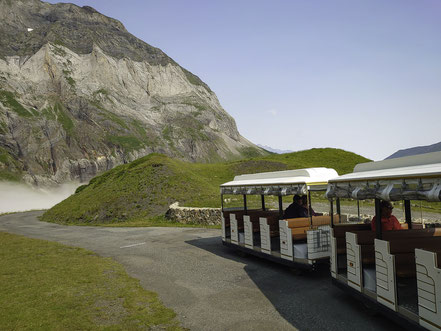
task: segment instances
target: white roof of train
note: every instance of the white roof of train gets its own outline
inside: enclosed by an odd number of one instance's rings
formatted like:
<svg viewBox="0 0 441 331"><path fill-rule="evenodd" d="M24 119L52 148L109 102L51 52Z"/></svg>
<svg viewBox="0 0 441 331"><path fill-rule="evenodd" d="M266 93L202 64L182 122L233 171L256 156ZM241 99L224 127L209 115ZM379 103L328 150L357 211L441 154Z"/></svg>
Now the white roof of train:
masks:
<svg viewBox="0 0 441 331"><path fill-rule="evenodd" d="M329 182L342 182L363 181L389 179L421 178L432 177L436 177L441 178L441 152L436 152L432 153L429 153L379 161L359 164L354 168L354 172L331 179Z"/></svg>
<svg viewBox="0 0 441 331"><path fill-rule="evenodd" d="M355 167L353 173L340 176L329 180L328 190L325 195L329 198L339 197L344 198L364 199L377 198L385 200L400 200L405 199L416 200L441 201L441 152L423 154L360 164Z"/></svg>
<svg viewBox="0 0 441 331"><path fill-rule="evenodd" d="M326 184L330 178L338 177L338 173L333 169L321 167L322 168L312 168L292 170L251 174L235 176L233 181L222 184L221 187L248 186L282 185L298 184L319 185Z"/></svg>

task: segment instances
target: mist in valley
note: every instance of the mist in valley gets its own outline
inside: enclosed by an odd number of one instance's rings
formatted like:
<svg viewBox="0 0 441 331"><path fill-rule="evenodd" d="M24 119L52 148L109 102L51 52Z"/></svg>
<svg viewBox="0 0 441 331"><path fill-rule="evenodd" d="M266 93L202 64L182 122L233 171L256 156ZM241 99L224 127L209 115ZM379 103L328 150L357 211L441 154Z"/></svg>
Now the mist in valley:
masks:
<svg viewBox="0 0 441 331"><path fill-rule="evenodd" d="M76 188L81 184L77 182L63 184L55 188L34 188L27 185L7 182L0 182L0 214L2 213L24 211L44 209L48 209L65 199L74 193Z"/></svg>

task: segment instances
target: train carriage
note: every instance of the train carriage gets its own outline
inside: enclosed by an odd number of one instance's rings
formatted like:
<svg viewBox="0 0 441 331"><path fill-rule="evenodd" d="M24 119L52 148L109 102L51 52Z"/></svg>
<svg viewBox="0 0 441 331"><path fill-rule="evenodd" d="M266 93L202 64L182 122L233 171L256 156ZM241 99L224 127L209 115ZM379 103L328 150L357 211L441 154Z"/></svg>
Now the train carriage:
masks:
<svg viewBox="0 0 441 331"><path fill-rule="evenodd" d="M331 276L334 284L367 302L376 305L382 312L408 327L441 330L441 258L441 228L435 227L425 228L422 224L413 223L412 208L423 201L439 209L441 197L441 152L420 155L367 163L357 165L352 173L329 180L326 196L330 201L332 210L335 202L339 204L342 199L351 199L358 202L371 200L375 214L375 232L369 224L335 224L331 219L331 253L330 262ZM381 201L400 203L404 206L404 216L405 222L402 226L403 230L383 231L381 221Z"/></svg>
<svg viewBox="0 0 441 331"><path fill-rule="evenodd" d="M327 215L313 216L311 212L307 217L288 219L284 219L283 196L300 195L307 197L309 210L311 206L311 192L325 192L327 187L328 179L339 176L334 169L324 168L310 168L293 170L252 174L236 176L233 181L225 183L220 186L222 205L222 240L225 245L286 265L303 267L313 269L318 263L329 260L330 250L329 239L331 216ZM242 197L243 205L239 208L224 208L224 202L227 195L237 195ZM260 197L261 207L253 209L248 208L247 199L250 195ZM271 209L267 208L265 199L273 195L277 200L278 208ZM333 218L336 223L339 218L336 214Z"/></svg>

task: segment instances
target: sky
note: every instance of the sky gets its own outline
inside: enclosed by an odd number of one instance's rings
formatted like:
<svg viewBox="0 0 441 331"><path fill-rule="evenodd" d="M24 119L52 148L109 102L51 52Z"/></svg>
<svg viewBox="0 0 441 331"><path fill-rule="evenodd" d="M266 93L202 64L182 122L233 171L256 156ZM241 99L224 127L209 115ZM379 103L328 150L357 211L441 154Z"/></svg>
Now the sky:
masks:
<svg viewBox="0 0 441 331"><path fill-rule="evenodd" d="M373 160L381 160L401 149L434 144L441 141L441 0L184 0L67 0L80 6L88 5L108 16L120 20L129 32L151 45L159 48L185 68L201 78L216 94L223 108L235 119L241 135L254 143L280 149L296 151L319 147L332 147L354 152Z"/></svg>

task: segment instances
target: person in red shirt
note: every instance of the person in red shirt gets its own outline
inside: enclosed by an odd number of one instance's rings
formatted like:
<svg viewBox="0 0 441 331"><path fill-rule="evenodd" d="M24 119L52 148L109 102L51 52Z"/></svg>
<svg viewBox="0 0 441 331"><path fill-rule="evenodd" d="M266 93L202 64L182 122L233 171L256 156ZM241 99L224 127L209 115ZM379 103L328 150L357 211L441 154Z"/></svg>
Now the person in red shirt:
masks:
<svg viewBox="0 0 441 331"><path fill-rule="evenodd" d="M382 201L380 202L381 214L381 219L382 229L383 231L394 230L400 230L402 229L401 225L395 216L392 215L392 213L393 207L391 203L387 201ZM371 222L371 227L374 232L376 229L376 216L374 216Z"/></svg>

